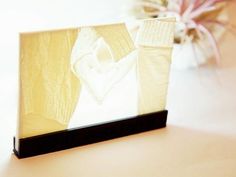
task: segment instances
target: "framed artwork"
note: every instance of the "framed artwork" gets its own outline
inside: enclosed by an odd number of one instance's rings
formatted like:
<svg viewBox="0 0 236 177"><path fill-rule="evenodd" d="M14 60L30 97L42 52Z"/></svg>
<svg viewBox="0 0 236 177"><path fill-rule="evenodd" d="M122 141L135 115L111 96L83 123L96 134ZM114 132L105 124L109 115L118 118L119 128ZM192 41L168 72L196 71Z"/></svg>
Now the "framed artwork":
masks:
<svg viewBox="0 0 236 177"><path fill-rule="evenodd" d="M18 129L17 134L14 138L14 152L20 158L32 156L92 143L163 127L166 125L167 112L165 109L172 50L175 18L160 18L140 21L139 27L135 30L130 31L124 23L87 26L76 28L24 33L20 33L19 100L19 106Z"/></svg>

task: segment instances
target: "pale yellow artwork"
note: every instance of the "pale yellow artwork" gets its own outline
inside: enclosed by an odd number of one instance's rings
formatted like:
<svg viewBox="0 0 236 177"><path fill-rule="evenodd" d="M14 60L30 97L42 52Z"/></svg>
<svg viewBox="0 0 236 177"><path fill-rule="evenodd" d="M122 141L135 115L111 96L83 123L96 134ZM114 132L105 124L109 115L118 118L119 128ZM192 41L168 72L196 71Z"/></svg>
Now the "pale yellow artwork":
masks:
<svg viewBox="0 0 236 177"><path fill-rule="evenodd" d="M19 122L19 138L24 138L56 131L115 120L148 113L160 111L165 109L168 84L169 77L175 20L174 18L162 18L160 19L149 19L141 21L137 31L129 31L124 23L81 27L79 28L26 33L20 33L20 73Z"/></svg>

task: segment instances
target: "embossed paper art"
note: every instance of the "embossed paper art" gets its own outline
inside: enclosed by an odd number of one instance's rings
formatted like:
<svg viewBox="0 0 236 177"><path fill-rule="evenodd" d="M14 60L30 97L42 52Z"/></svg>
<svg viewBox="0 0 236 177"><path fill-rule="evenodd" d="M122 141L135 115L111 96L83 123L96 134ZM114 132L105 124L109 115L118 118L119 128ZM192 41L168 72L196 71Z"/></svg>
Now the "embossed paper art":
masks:
<svg viewBox="0 0 236 177"><path fill-rule="evenodd" d="M27 33L20 33L20 85L19 108L19 125L18 138L25 138L49 133L67 129L97 124L153 112L161 111L165 109L169 73L170 68L174 23L174 19L162 20L155 20L144 20L139 28L135 39L132 38L130 33L124 23L95 26L88 26L79 28Z"/></svg>

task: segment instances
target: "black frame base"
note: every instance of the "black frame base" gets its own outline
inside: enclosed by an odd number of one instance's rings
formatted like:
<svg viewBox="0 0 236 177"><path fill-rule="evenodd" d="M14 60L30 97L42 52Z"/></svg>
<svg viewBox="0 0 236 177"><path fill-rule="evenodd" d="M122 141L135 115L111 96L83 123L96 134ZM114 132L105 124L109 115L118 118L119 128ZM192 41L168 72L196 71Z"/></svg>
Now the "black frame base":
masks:
<svg viewBox="0 0 236 177"><path fill-rule="evenodd" d="M79 128L71 129L40 135L35 136L27 138L19 139L19 151L15 147L15 137L14 140L14 147L13 151L18 158L24 158L42 154L53 152L66 149L98 142L112 139L142 132L156 129L165 127L166 125L168 110L164 110L158 112L147 114L142 115L120 120L113 121Z"/></svg>

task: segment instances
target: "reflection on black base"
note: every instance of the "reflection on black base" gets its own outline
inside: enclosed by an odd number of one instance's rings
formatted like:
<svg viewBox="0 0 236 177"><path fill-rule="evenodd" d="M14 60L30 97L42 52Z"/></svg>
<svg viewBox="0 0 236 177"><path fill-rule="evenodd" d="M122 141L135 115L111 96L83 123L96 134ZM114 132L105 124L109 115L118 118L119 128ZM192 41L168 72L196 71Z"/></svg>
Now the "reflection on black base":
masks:
<svg viewBox="0 0 236 177"><path fill-rule="evenodd" d="M46 134L25 138L19 140L19 150L15 150L15 137L14 140L14 150L15 155L19 158L24 158L28 157L47 153L66 149L98 142L138 133L150 130L161 128L166 126L166 123L168 111L166 110L157 112L124 119L103 123L77 128L64 130Z"/></svg>

